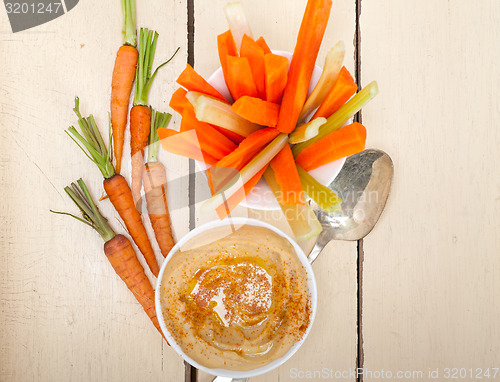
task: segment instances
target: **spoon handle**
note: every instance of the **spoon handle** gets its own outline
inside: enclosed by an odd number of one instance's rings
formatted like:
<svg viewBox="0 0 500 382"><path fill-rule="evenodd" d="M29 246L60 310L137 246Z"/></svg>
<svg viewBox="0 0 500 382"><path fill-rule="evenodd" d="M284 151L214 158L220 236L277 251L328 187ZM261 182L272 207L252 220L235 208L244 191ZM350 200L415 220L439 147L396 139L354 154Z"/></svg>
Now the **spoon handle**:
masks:
<svg viewBox="0 0 500 382"><path fill-rule="evenodd" d="M308 256L308 260L310 263L311 264L315 261L319 254L323 249L324 248L324 244L319 243L319 240L318 240Z"/></svg>

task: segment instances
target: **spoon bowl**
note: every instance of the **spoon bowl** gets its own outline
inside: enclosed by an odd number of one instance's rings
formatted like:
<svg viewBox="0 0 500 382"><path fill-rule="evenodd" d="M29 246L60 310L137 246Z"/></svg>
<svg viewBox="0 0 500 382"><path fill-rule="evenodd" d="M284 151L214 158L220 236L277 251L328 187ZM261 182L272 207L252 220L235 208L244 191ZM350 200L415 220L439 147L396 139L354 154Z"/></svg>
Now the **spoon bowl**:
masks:
<svg viewBox="0 0 500 382"><path fill-rule="evenodd" d="M327 213L318 206L312 206L323 228L312 251L309 256L309 262L313 262L321 251L331 240L339 240L356 241L361 239L370 233L380 216L385 206L390 190L393 174L393 164L391 159L384 151L373 149L367 149L346 159L345 163L338 175L327 187L334 191L342 200L341 212Z"/></svg>

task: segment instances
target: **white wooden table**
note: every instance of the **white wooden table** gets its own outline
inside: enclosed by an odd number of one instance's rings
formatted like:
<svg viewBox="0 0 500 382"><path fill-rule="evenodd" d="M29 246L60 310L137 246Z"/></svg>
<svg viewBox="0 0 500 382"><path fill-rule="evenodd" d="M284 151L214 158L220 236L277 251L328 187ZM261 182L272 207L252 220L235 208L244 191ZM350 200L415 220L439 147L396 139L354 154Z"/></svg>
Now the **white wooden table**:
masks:
<svg viewBox="0 0 500 382"><path fill-rule="evenodd" d="M335 0L318 62L321 66L327 50L341 38L346 44L346 65L362 86L377 79L381 94L362 111L361 118L368 130L367 146L386 150L394 161L395 175L389 202L376 228L361 242L333 242L314 265L319 287L319 307L315 325L305 344L291 360L275 371L251 380L260 381L289 381L328 371L332 380L381 380L389 372L400 380L447 380L457 368L461 380L475 381L479 370L490 369L490 380L500 364L500 239L500 159L498 154L500 114L500 49L500 2L496 0ZM111 73L116 50L121 43L121 13L119 1L82 0L71 12L42 26L12 34L5 11L0 9L0 203L0 381L210 381L210 376L194 372L164 343L140 307L106 261L99 236L76 221L49 213L49 209L75 210L62 188L82 176L96 196L102 192L100 173L75 147L63 130L76 122L72 111L74 95L80 95L82 113L93 113L102 130L106 128ZM149 97L154 108L166 111L179 73L189 61L205 78L218 67L215 36L227 29L220 0L194 0L137 1L137 25L156 29L160 34L156 59L167 57L180 45L180 55L160 72ZM292 52L306 0L243 0L254 34L264 36L271 47ZM169 200L176 205L172 218L177 239L214 216L199 216L196 206L187 208L189 197L194 198L201 178L189 174L189 161L162 152L170 181ZM287 230L286 221L261 212L239 208L235 214L261 218ZM108 202L100 207L117 230L123 230ZM364 368L364 375L352 375L357 367ZM177 126L180 118L175 114L172 125ZM125 159L124 172L130 170Z"/></svg>

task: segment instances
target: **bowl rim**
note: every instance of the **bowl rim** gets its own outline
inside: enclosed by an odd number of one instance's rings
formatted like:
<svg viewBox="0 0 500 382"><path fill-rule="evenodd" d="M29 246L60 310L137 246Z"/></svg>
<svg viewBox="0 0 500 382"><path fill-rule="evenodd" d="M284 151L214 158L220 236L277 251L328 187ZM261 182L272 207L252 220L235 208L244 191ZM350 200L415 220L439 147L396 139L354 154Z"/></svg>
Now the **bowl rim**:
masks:
<svg viewBox="0 0 500 382"><path fill-rule="evenodd" d="M173 350L187 362L198 369L212 375L217 376L233 378L249 378L266 373L280 366L293 356L307 338L313 324L316 315L317 307L317 287L314 272L303 250L292 238L276 227L268 223L256 219L241 217L234 217L221 220L217 220L206 223L192 230L176 243L164 260L157 279L155 290L155 305L156 313L162 332ZM198 363L188 356L176 342L167 329L163 315L160 298L160 292L162 283L163 275L169 261L180 247L199 234L208 230L227 225L250 225L267 228L289 241L292 245L301 263L306 270L308 286L311 304L310 322L304 334L300 340L294 343L286 353L281 357L267 364L254 369L243 371L231 370L219 368L209 368Z"/></svg>

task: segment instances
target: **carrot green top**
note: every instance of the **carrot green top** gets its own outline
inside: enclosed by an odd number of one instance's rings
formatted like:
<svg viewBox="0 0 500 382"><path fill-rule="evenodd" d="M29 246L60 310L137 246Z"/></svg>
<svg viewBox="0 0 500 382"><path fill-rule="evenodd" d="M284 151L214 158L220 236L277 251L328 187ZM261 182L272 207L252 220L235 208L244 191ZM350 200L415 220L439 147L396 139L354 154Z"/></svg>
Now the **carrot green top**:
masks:
<svg viewBox="0 0 500 382"><path fill-rule="evenodd" d="M137 38L135 16L135 0L122 0L122 10L124 18L123 25L122 33L123 37L123 45L128 45L136 47L137 43Z"/></svg>
<svg viewBox="0 0 500 382"><path fill-rule="evenodd" d="M159 137L157 132L158 128L166 128L168 125L172 116L168 113L157 112L151 108L151 127L149 139L148 152L148 162L154 162L158 161Z"/></svg>
<svg viewBox="0 0 500 382"><path fill-rule="evenodd" d="M109 224L106 218L103 217L94 202L83 180L79 179L76 184L72 183L70 188L70 186L65 187L65 191L77 206L80 210L83 218L81 218L72 214L64 212L50 211L59 214L68 215L94 228L106 242L117 236Z"/></svg>
<svg viewBox="0 0 500 382"><path fill-rule="evenodd" d="M139 54L136 72L135 92L134 101L134 105L138 105L147 106L148 102L148 95L153 81L158 71L158 69L170 62L173 58L180 48L178 48L168 60L157 67L155 71L151 75L152 66L154 58L158 36L159 36L157 32L141 28L139 40Z"/></svg>
<svg viewBox="0 0 500 382"><path fill-rule="evenodd" d="M71 126L65 131L70 137L80 148L84 152L86 156L96 164L106 180L116 174L112 162L112 150L108 150L98 129L94 119L93 114L86 118L83 118L79 110L79 98L75 96L75 108L73 109L78 118L78 123L81 133L73 126ZM111 142L111 126L109 129L109 142Z"/></svg>

